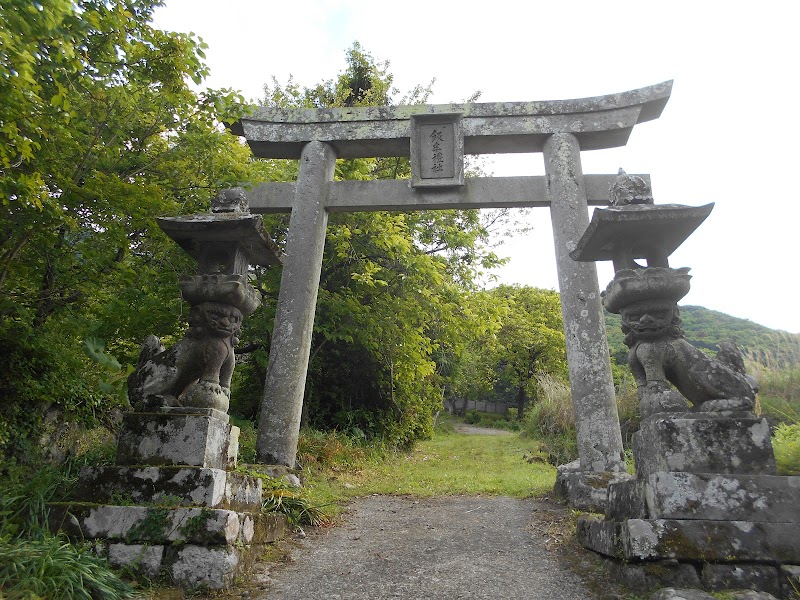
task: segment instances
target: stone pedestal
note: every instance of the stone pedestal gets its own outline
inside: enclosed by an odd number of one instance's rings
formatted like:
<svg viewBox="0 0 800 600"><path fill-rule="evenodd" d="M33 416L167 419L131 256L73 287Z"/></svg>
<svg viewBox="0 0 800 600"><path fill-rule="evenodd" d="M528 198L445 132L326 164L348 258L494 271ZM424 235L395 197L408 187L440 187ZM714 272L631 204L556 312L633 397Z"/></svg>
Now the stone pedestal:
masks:
<svg viewBox="0 0 800 600"><path fill-rule="evenodd" d="M123 566L150 578L163 577L187 589L224 589L263 552L264 545L282 537L286 527L285 516L261 512L262 480L230 471L235 465L238 443L238 428L230 425L226 414L221 417L201 408L195 413L173 412L129 413L125 415L118 443L117 466L83 468L72 502L50 505L50 526L76 539L97 540L113 566Z"/></svg>
<svg viewBox="0 0 800 600"><path fill-rule="evenodd" d="M584 546L618 561L615 570L629 585L639 589L660 586L697 586L712 591L733 588L750 588L788 599L786 580L800 562L800 510L797 503L800 492L800 477L777 476L767 422L743 411L726 415L718 413L657 414L645 419L633 442L637 471L636 479L609 484L606 516L589 515L578 518L578 539Z"/></svg>

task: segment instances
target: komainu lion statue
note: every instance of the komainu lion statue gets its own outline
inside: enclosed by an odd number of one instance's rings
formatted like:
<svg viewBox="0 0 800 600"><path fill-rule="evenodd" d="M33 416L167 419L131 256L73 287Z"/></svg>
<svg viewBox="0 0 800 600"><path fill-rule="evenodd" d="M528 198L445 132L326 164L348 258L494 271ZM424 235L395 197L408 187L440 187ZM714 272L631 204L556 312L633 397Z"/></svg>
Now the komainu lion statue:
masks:
<svg viewBox="0 0 800 600"><path fill-rule="evenodd" d="M654 412L671 412L689 410L685 398L692 402L694 410L708 412L728 410L749 411L754 408L756 387L754 380L745 374L743 361L738 347L731 342L722 344L716 358L709 357L684 339L677 305L671 300L651 300L633 303L620 309L625 342L629 349L629 366L637 382L643 417ZM673 385L679 393L672 390L669 384Z"/></svg>
<svg viewBox="0 0 800 600"><path fill-rule="evenodd" d="M230 384L235 362L234 346L238 343L241 330L242 312L231 305L213 302L205 302L192 307L189 316L189 328L182 340L166 350L158 338L152 335L146 339L137 363L137 368L128 379L129 398L136 410L151 409L164 406L177 406L199 408L213 408L227 412L230 396Z"/></svg>

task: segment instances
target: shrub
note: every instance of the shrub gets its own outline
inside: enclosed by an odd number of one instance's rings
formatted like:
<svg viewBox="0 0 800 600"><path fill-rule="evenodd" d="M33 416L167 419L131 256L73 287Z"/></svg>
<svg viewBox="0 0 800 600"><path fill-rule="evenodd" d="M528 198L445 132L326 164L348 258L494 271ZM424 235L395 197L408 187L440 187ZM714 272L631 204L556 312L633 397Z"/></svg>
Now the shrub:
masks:
<svg viewBox="0 0 800 600"><path fill-rule="evenodd" d="M800 421L791 424L785 423L780 424L774 429L773 446L779 475L800 475Z"/></svg>
<svg viewBox="0 0 800 600"><path fill-rule="evenodd" d="M496 413L485 413L474 410L470 410L463 420L467 423L481 427L499 429L510 431L520 431L521 425L512 414L505 415Z"/></svg>

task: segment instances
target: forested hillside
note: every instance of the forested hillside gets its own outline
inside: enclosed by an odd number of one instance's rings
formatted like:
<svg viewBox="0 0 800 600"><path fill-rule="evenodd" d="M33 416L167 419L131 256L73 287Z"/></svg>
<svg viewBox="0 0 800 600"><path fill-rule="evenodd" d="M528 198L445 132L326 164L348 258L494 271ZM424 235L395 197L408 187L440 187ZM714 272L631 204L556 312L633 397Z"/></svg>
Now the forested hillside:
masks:
<svg viewBox="0 0 800 600"><path fill-rule="evenodd" d="M679 308L686 339L696 347L716 353L718 343L730 340L735 341L748 359L768 368L784 368L800 364L800 335L772 329L745 319L735 317L699 306L687 305ZM626 363L627 349L623 343L619 315L606 313L606 323L611 355L615 357L619 365Z"/></svg>

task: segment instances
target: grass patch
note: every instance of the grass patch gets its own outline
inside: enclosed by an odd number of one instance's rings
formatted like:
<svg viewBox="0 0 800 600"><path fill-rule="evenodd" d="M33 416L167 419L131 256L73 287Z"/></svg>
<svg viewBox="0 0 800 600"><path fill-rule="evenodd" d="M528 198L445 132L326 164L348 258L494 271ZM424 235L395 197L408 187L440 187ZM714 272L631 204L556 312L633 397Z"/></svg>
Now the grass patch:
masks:
<svg viewBox="0 0 800 600"><path fill-rule="evenodd" d="M412 452L390 455L385 460L365 462L360 468L314 477L309 480L309 491L332 500L369 494L410 495L425 497L444 495L500 495L523 498L545 494L552 489L555 478L555 470L547 464L538 441L514 436L471 435L455 434L437 434L430 440L419 442Z"/></svg>

